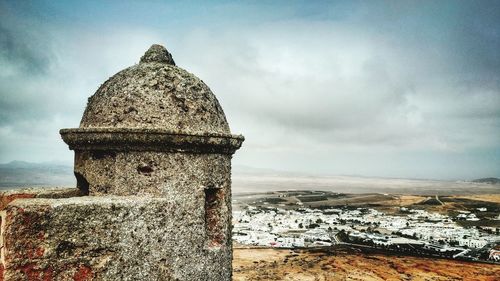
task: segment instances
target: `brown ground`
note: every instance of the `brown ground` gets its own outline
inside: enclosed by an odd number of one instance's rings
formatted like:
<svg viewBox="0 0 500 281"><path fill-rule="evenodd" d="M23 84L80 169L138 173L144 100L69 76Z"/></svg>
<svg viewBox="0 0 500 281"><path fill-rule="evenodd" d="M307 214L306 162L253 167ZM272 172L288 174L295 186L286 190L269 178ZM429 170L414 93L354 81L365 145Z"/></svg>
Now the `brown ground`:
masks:
<svg viewBox="0 0 500 281"><path fill-rule="evenodd" d="M412 280L416 281L431 280L500 280L500 265L466 262L449 260L400 256L391 256L375 253L364 253L348 252L344 250L338 250L328 253L324 251L308 251L302 250L296 251L272 249L251 249L235 248L233 265L234 281L267 280L298 280L302 281L349 280Z"/></svg>
<svg viewBox="0 0 500 281"><path fill-rule="evenodd" d="M401 195L398 197L400 198L394 199L398 201L393 203L399 203L398 205L401 206L411 206L411 205L419 203L425 200L427 198L423 196L407 195ZM394 205L398 206L396 204L392 204Z"/></svg>
<svg viewBox="0 0 500 281"><path fill-rule="evenodd" d="M459 196L454 196L452 197L461 198L475 200L496 203L500 204L500 194L483 194L479 195L475 195Z"/></svg>

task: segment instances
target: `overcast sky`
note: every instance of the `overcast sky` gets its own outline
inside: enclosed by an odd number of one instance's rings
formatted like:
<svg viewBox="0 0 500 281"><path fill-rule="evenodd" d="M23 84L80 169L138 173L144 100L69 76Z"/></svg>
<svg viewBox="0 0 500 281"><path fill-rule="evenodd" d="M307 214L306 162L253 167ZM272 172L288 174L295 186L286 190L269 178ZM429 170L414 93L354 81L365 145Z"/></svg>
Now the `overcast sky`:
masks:
<svg viewBox="0 0 500 281"><path fill-rule="evenodd" d="M264 1L260 2L204 1L181 1L174 3L159 1L35 1L0 1L0 162L19 160L35 162L53 161L71 163L73 155L57 134L60 128L77 127L87 100L106 79L125 67L135 64L152 43L164 44L172 54L177 64L203 79L217 96L227 116L233 133L242 133L246 138L244 145L235 155L233 164L319 174L446 179L469 179L500 175L500 1Z"/></svg>

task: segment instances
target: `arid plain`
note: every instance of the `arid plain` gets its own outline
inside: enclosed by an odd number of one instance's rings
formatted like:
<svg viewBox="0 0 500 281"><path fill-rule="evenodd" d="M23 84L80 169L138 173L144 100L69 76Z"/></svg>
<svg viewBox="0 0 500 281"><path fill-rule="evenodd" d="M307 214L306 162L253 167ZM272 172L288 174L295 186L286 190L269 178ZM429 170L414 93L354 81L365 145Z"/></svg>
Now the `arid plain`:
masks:
<svg viewBox="0 0 500 281"><path fill-rule="evenodd" d="M235 248L233 264L233 281L263 281L267 280L312 281L362 280L366 281L401 280L428 281L462 280L495 281L500 275L500 266L491 264L475 263L442 259L424 258L407 256L389 255L377 253L364 253L341 249L328 251L322 250L299 250L295 251L287 250L265 249Z"/></svg>

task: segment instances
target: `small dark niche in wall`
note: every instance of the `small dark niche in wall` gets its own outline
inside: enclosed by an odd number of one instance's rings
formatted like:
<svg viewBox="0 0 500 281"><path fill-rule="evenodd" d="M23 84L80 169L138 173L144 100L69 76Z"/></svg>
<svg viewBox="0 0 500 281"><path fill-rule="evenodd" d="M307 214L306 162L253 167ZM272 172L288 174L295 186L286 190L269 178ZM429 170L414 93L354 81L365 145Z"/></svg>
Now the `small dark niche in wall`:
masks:
<svg viewBox="0 0 500 281"><path fill-rule="evenodd" d="M83 195L89 195L89 183L83 175L77 172L74 172L77 182L77 188L81 191Z"/></svg>
<svg viewBox="0 0 500 281"><path fill-rule="evenodd" d="M150 166L152 165L139 165L137 168L137 170L139 173L148 175L152 173L154 171L153 167Z"/></svg>
<svg viewBox="0 0 500 281"><path fill-rule="evenodd" d="M114 158L116 155L116 153L111 151L93 151L92 154L92 158L96 160L104 159L105 158L109 157Z"/></svg>

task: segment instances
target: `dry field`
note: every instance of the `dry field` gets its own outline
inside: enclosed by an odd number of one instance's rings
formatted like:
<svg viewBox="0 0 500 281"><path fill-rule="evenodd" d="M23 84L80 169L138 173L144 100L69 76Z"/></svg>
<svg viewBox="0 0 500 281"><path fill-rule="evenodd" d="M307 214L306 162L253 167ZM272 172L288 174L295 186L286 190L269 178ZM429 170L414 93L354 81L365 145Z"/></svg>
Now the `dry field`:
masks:
<svg viewBox="0 0 500 281"><path fill-rule="evenodd" d="M468 199L473 200L489 202L500 204L500 194L480 194L482 195L477 195L459 196L454 196L452 197L459 198Z"/></svg>
<svg viewBox="0 0 500 281"><path fill-rule="evenodd" d="M350 280L412 280L416 281L431 280L438 281L443 280L499 280L500 272L500 265L466 262L441 259L436 259L400 256L391 256L375 253L364 253L348 252L344 250L335 250L334 252L297 250L299 251L271 249L257 249L235 248L233 265L234 281L297 280L303 281Z"/></svg>
<svg viewBox="0 0 500 281"><path fill-rule="evenodd" d="M373 208L388 214L396 214L400 212L400 207L404 207L420 209L452 216L456 216L458 211L468 210L477 213L477 207L487 207L488 212L481 212L477 214L480 218L487 217L491 219L497 216L500 209L500 194L455 195L437 195L433 194L423 195L387 194L368 193L364 194L341 194L324 191L277 191L272 192L253 194L238 194L234 196L233 208L237 210L248 205L259 207L274 207L286 209L295 209L299 207L319 208L330 207L336 208L345 206ZM299 201L301 205L296 205Z"/></svg>
<svg viewBox="0 0 500 281"><path fill-rule="evenodd" d="M236 166L236 170L232 176L232 188L233 194L258 193L273 191L290 190L317 190L341 193L369 193L417 195L453 195L500 194L500 184L493 184L458 181L446 181L426 180L408 179L378 178L347 176L318 176L294 175L289 173L285 174L277 172L273 173L267 173L260 171L257 173L246 173L239 171Z"/></svg>

